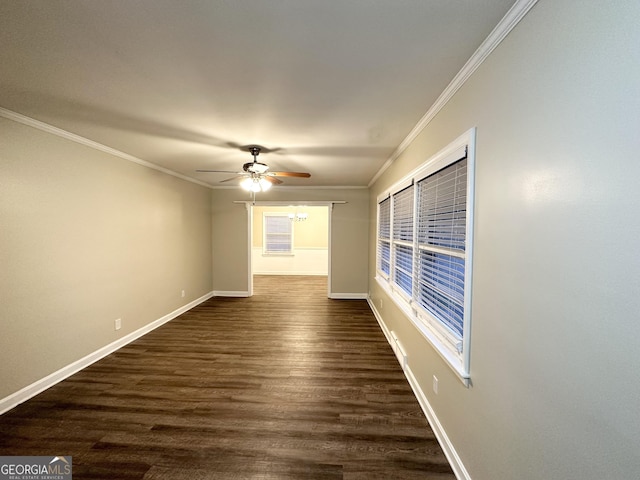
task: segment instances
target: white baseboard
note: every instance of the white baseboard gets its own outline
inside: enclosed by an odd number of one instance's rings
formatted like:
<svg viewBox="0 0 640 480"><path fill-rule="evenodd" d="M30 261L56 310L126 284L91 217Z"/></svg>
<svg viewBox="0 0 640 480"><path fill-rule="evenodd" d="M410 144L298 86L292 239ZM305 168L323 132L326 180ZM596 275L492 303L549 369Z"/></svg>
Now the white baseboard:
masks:
<svg viewBox="0 0 640 480"><path fill-rule="evenodd" d="M209 292L203 296L179 308L168 314L121 338L70 364L47 376L0 400L0 414L4 413L90 365L173 319L212 297L215 293Z"/></svg>
<svg viewBox="0 0 640 480"><path fill-rule="evenodd" d="M375 317L378 322L380 327L388 342L393 348L394 339L391 335L391 332L385 324L370 297L371 296L367 296L367 301Z"/></svg>
<svg viewBox="0 0 640 480"><path fill-rule="evenodd" d="M214 291L212 296L219 297L248 297L250 296L248 291Z"/></svg>
<svg viewBox="0 0 640 480"><path fill-rule="evenodd" d="M405 370L405 375L419 403L447 458L458 480L471 480L471 478L458 454L443 428L412 371L409 365Z"/></svg>
<svg viewBox="0 0 640 480"><path fill-rule="evenodd" d="M471 478L458 454L431 406L419 383L415 377L407 360L404 370L405 375L426 417L458 480L471 480ZM390 345L394 348L394 340L390 330L385 323L375 306L370 297L366 297L373 313Z"/></svg>
<svg viewBox="0 0 640 480"><path fill-rule="evenodd" d="M347 300L354 299L360 299L367 300L368 298L368 294L366 293L330 293L328 297L328 298L333 299L343 299Z"/></svg>

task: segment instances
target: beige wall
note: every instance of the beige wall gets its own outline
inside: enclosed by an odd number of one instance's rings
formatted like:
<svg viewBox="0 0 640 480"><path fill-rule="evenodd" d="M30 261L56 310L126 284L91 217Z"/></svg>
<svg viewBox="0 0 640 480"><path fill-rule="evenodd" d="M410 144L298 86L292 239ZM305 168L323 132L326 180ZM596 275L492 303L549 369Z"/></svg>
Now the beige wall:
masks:
<svg viewBox="0 0 640 480"><path fill-rule="evenodd" d="M640 369L640 295L640 256L635 252L640 230L637 214L639 205L640 97L640 1L540 1L374 186L371 192L370 285L373 302L379 306L385 322L398 334L407 351L411 367L436 414L473 480L640 479L637 445L640 428L640 384L635 380ZM461 134L477 126L475 239L472 300L471 365L472 385L468 390L392 303L373 279L375 267L375 196ZM439 378L438 396L430 388L433 374Z"/></svg>
<svg viewBox="0 0 640 480"><path fill-rule="evenodd" d="M284 187L257 195L257 201L317 202L344 201L348 203L335 205L331 213L331 263L330 268L332 293L341 294L365 294L368 290L368 240L369 218L369 194L367 189L288 189ZM233 201L249 201L247 193L239 189L214 189L212 193L214 270L213 274L214 292L247 292L249 273L249 244L248 211L245 204L238 204Z"/></svg>
<svg viewBox="0 0 640 480"><path fill-rule="evenodd" d="M211 219L210 190L0 117L0 329L0 399L154 321L212 290L211 263ZM122 318L122 330L114 331L115 318Z"/></svg>
<svg viewBox="0 0 640 480"><path fill-rule="evenodd" d="M284 212L289 214L302 213L306 213L309 215L307 220L299 222L293 222L293 235L295 248L328 248L328 207L320 206L302 206L298 207L280 206L254 206L253 211L253 247L262 247L263 243L263 214L266 212Z"/></svg>

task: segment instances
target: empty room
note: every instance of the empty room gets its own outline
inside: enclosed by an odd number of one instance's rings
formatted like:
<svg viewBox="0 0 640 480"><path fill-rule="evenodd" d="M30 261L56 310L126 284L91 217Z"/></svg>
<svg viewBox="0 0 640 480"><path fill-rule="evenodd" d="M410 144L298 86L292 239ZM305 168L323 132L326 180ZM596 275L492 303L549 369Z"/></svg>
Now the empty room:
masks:
<svg viewBox="0 0 640 480"><path fill-rule="evenodd" d="M0 0L0 478L121 479L233 479L634 480L639 478L640 260L634 245L639 232L640 3L634 0L458 0L270 0Z"/></svg>

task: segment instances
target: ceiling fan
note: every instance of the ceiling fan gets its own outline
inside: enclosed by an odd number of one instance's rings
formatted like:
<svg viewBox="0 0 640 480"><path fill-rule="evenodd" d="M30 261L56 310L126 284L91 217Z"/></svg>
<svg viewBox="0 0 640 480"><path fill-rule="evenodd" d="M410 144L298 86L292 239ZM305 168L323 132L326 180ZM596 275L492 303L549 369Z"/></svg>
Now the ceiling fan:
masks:
<svg viewBox="0 0 640 480"><path fill-rule="evenodd" d="M242 178L240 185L245 189L254 193L270 189L272 185L278 185L284 182L277 177L292 177L309 178L311 174L303 172L269 171L269 166L256 160L262 148L258 146L249 146L248 151L253 155L253 162L248 162L243 165L242 170L238 172L222 170L195 170L198 172L221 173L229 173L238 175L221 181L221 183L235 180L239 177Z"/></svg>

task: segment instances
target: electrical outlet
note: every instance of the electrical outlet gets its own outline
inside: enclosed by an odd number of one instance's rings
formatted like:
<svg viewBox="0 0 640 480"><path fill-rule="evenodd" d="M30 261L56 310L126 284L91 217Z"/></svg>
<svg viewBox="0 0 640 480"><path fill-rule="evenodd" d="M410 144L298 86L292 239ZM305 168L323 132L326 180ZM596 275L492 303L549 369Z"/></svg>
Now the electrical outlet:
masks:
<svg viewBox="0 0 640 480"><path fill-rule="evenodd" d="M181 293L181 297L184 298L185 296L185 290L182 290Z"/></svg>
<svg viewBox="0 0 640 480"><path fill-rule="evenodd" d="M434 374L433 376L433 390L436 395L438 394L438 379Z"/></svg>
<svg viewBox="0 0 640 480"><path fill-rule="evenodd" d="M380 298L380 308L383 309L383 300L384 299Z"/></svg>
<svg viewBox="0 0 640 480"><path fill-rule="evenodd" d="M116 330L122 329L121 328L121 319L119 318L117 319L116 319L114 323L115 329Z"/></svg>

